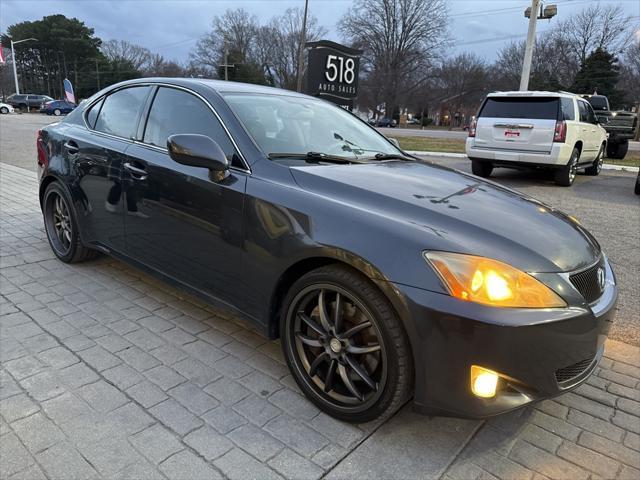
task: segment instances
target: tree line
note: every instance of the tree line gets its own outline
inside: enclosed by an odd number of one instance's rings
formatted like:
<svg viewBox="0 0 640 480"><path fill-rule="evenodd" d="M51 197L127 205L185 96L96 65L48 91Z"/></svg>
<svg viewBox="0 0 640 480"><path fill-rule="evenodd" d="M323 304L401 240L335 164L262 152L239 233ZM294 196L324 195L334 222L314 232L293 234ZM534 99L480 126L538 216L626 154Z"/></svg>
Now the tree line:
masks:
<svg viewBox="0 0 640 480"><path fill-rule="evenodd" d="M301 8L291 8L265 22L243 9L229 9L212 19L211 28L197 42L185 63L167 60L161 55L122 39L102 40L82 21L60 15L45 16L42 20L22 22L9 26L1 44L7 49L11 38L35 38L39 41L21 43L16 50L16 61L23 91L62 97L62 78L69 78L74 84L77 97L86 98L102 87L123 80L145 76L184 76L218 78L295 89L298 72L306 69L306 55L299 60L303 42L326 38L327 31L312 14L308 16L306 38L302 36L303 13ZM343 43L362 50L358 108L389 116L405 109L421 117L445 106L451 114L466 107L474 109L488 91L518 89L525 42L515 41L502 47L493 63L471 53L447 54L456 45L450 36L448 3L444 0L355 0L336 26ZM533 61L530 88L607 94L616 109L640 102L640 28L636 17L626 15L620 6L594 4L538 35ZM1 73L0 86L3 94L13 91L11 67L4 66Z"/></svg>

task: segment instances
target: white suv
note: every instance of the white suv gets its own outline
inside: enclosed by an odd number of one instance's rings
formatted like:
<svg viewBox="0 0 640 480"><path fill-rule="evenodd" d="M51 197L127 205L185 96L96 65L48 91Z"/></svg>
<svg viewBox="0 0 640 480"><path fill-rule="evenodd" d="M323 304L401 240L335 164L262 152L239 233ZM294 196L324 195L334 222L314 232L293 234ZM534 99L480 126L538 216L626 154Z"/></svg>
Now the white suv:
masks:
<svg viewBox="0 0 640 480"><path fill-rule="evenodd" d="M466 154L471 159L473 174L489 178L494 167L521 168L555 168L555 180L559 185L572 186L577 171L583 168L588 175L599 175L607 141L607 133L600 124L590 104L579 96L571 93L562 92L529 91L494 92L487 96L480 109L476 120L471 124L466 145Z"/></svg>

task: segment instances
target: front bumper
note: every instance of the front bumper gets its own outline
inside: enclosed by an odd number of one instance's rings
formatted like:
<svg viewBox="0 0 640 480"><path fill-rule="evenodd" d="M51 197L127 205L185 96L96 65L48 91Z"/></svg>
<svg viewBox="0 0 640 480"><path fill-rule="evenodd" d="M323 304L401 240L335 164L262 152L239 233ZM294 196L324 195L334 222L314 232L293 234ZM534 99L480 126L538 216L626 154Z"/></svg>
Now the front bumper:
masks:
<svg viewBox="0 0 640 480"><path fill-rule="evenodd" d="M484 418L524 406L530 403L555 396L577 387L592 373L601 358L607 333L614 318L618 292L613 273L607 262L607 283L604 293L594 305L585 304L559 309L519 309L487 307L459 300L449 296L403 285L395 285L405 296L410 317L412 343L416 372L414 407L419 413L477 418ZM478 365L501 373L497 396L488 399L474 396L471 392L470 365Z"/></svg>

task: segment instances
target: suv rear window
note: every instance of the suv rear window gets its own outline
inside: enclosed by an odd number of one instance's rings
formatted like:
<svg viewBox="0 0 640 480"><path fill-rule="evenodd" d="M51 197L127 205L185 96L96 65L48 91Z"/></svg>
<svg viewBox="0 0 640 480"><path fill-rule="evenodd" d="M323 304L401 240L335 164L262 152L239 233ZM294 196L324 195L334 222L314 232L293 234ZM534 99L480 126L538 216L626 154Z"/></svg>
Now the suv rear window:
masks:
<svg viewBox="0 0 640 480"><path fill-rule="evenodd" d="M558 97L488 97L478 117L507 118L538 119L557 119L558 115Z"/></svg>

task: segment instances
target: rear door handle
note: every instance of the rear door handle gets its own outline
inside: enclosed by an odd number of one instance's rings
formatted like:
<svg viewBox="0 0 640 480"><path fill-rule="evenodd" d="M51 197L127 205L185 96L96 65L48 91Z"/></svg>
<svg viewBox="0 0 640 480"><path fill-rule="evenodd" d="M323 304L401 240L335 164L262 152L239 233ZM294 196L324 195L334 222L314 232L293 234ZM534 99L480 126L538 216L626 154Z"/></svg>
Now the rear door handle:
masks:
<svg viewBox="0 0 640 480"><path fill-rule="evenodd" d="M148 175L147 171L141 168L139 168L128 162L124 164L124 168L131 173L131 175L134 179L141 180L145 180L148 176Z"/></svg>
<svg viewBox="0 0 640 480"><path fill-rule="evenodd" d="M79 152L79 148L77 144L72 140L68 140L64 145L64 146L67 150L69 154L75 154Z"/></svg>

